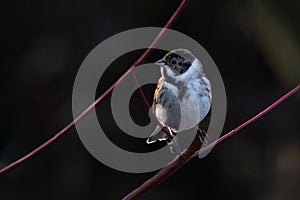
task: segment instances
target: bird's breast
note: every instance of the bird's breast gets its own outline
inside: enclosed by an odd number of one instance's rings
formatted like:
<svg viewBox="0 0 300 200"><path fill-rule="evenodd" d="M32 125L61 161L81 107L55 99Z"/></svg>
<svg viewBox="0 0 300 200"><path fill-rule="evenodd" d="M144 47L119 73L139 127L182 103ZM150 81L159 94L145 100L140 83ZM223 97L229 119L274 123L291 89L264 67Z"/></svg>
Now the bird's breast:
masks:
<svg viewBox="0 0 300 200"><path fill-rule="evenodd" d="M184 87L182 91L181 90L182 96L183 97L179 97L180 99L181 120L180 126L178 132L189 129L197 125L200 121L200 107L197 92L192 88L190 84L187 84L185 89Z"/></svg>
<svg viewBox="0 0 300 200"><path fill-rule="evenodd" d="M194 127L198 125L205 117L209 111L211 102L210 97L210 92L203 83L201 79L194 79L187 82L181 81L180 82L172 81L170 82L162 81L162 86L157 95L158 104L155 107L155 112L157 117L160 122L166 126L170 127L174 132L180 132Z"/></svg>

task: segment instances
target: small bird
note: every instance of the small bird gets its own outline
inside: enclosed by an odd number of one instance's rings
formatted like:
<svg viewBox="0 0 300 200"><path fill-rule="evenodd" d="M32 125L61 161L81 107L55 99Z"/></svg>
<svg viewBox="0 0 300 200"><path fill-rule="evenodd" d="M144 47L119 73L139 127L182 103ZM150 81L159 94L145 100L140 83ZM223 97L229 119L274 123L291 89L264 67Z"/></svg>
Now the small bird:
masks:
<svg viewBox="0 0 300 200"><path fill-rule="evenodd" d="M210 110L212 98L211 85L203 71L202 63L189 51L185 49L176 49L169 52L160 60L155 63L161 66L161 77L158 82L154 95L152 108L151 108L155 116L161 125L169 131L169 136L164 132L160 126L158 126L147 140L148 145L157 141L170 140L178 133L195 127L197 128L199 124L206 116Z"/></svg>

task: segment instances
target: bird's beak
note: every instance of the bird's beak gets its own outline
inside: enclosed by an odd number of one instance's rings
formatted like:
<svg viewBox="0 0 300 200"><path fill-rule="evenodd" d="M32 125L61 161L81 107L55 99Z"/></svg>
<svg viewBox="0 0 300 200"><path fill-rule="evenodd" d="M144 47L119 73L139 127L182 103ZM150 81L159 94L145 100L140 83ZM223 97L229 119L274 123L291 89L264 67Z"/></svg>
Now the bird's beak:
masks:
<svg viewBox="0 0 300 200"><path fill-rule="evenodd" d="M165 65L165 61L162 59L161 59L157 61L154 63L161 66L164 65Z"/></svg>

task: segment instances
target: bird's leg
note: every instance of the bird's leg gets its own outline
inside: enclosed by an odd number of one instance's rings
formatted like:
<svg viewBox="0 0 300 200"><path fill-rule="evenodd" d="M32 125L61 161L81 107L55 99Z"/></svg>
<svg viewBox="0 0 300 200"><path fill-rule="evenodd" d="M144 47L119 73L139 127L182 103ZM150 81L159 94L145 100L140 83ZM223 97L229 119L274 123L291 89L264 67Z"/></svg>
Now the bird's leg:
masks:
<svg viewBox="0 0 300 200"><path fill-rule="evenodd" d="M178 139L175 134L173 138L169 138L167 139L167 143L169 146L171 153L175 153L179 156L183 155L182 154L182 151L181 151L178 141ZM172 131L169 127L168 129L173 136Z"/></svg>
<svg viewBox="0 0 300 200"><path fill-rule="evenodd" d="M208 141L207 140L208 136L205 130L203 130L198 127L195 128L198 130L197 133L199 136L201 143L205 146L209 145L208 144Z"/></svg>

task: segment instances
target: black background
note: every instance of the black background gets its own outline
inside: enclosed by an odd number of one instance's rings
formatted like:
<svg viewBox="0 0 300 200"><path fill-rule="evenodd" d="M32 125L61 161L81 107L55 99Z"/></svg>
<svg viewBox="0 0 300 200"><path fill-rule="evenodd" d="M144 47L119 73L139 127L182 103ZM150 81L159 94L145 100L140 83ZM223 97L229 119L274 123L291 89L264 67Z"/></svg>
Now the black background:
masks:
<svg viewBox="0 0 300 200"><path fill-rule="evenodd" d="M52 136L72 120L71 95L76 74L83 60L92 49L107 38L122 31L134 28L150 26L163 26L181 1L172 0L160 1L156 0L148 1L82 1L58 0L44 1L24 0L22 1L2 1L0 9L1 45L1 96L0 167L3 167L30 151ZM224 133L232 129L257 113L299 83L300 71L299 63L300 59L299 1L221 1L195 0L190 2L172 28L193 38L203 46L215 61L222 75L227 92L228 110ZM300 176L299 107L300 95L296 94L266 116L241 131L233 137L220 144L204 159L193 159L173 176L146 195L145 199L300 199ZM117 171L102 164L92 157L81 142L74 128L55 143L23 165L0 177L0 199L120 199L155 173L131 174ZM97 94L101 94L110 83L114 80L141 54L137 52L117 61L116 67L107 74L107 80L100 83ZM129 142L121 136L115 136L115 143L135 149L145 148L144 140ZM118 134L117 129L105 119L101 119L108 127L114 136ZM96 108L98 112L108 112L109 100ZM163 55L156 52L147 59L150 63ZM144 115L144 111L141 103L136 110L137 114ZM149 87L146 93L150 99L154 88Z"/></svg>

